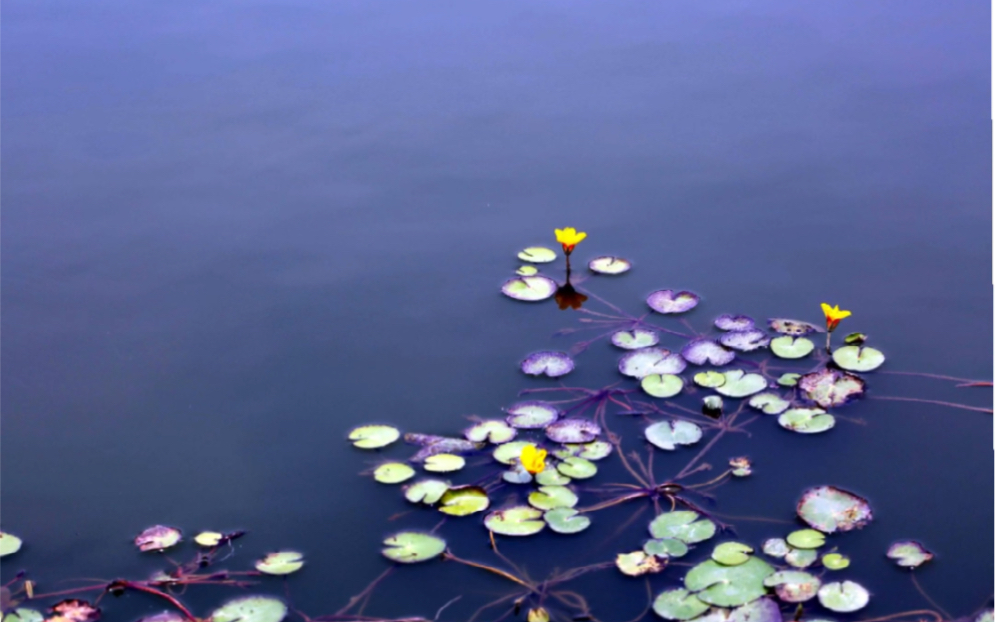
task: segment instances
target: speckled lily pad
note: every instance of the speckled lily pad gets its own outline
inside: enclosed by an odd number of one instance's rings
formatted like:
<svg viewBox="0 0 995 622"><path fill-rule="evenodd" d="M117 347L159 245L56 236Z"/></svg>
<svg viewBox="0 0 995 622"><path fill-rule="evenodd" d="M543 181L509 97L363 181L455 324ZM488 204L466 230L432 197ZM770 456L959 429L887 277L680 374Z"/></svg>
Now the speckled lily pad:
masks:
<svg viewBox="0 0 995 622"><path fill-rule="evenodd" d="M798 386L805 394L807 398L823 408L827 408L843 405L865 393L865 382L858 377L833 369L825 368L825 369L802 376L798 379Z"/></svg>
<svg viewBox="0 0 995 622"><path fill-rule="evenodd" d="M522 371L528 375L537 376L544 375L553 378L561 377L574 370L575 364L573 360L567 353L555 351L540 351L531 354L522 361L520 366Z"/></svg>
<svg viewBox="0 0 995 622"><path fill-rule="evenodd" d="M616 558L616 565L621 572L629 576L640 576L651 573L657 573L663 570L666 565L665 561L641 551L636 551L631 553L618 554Z"/></svg>
<svg viewBox="0 0 995 622"><path fill-rule="evenodd" d="M691 445L699 441L702 436L702 429L694 423L682 420L662 421L654 423L647 427L645 431L646 438L655 446L661 449L671 451L675 449L677 445Z"/></svg>
<svg viewBox="0 0 995 622"><path fill-rule="evenodd" d="M654 346L659 343L659 335L654 331L643 329L635 329L629 330L618 331L612 334L611 339L613 345L626 350L634 350L642 348Z"/></svg>
<svg viewBox="0 0 995 622"><path fill-rule="evenodd" d="M493 444L500 444L513 440L517 434L516 429L508 425L505 421L497 420L486 420L478 423L464 431L464 436L469 440L475 442L489 442Z"/></svg>
<svg viewBox="0 0 995 622"><path fill-rule="evenodd" d="M696 365L705 365L707 364L719 367L729 364L735 359L735 353L723 347L711 339L699 338L691 341L682 348L681 355L686 361Z"/></svg>
<svg viewBox="0 0 995 622"><path fill-rule="evenodd" d="M655 312L663 314L673 314L686 312L693 308L698 304L700 299L698 295L688 291L676 291L667 289L654 292L648 296L647 303Z"/></svg>
<svg viewBox="0 0 995 622"><path fill-rule="evenodd" d="M512 426L519 429L534 429L543 428L556 420L560 414L556 406L540 401L528 401L514 404L506 409L507 414L506 421Z"/></svg>
<svg viewBox="0 0 995 622"><path fill-rule="evenodd" d="M145 530L136 537L134 541L141 551L152 551L156 550L160 551L173 546L181 540L181 531L178 529L161 525L156 525Z"/></svg>
<svg viewBox="0 0 995 622"><path fill-rule="evenodd" d="M783 335L800 336L824 331L816 325L803 321L784 318L773 318L768 320L768 324L772 330Z"/></svg>
<svg viewBox="0 0 995 622"><path fill-rule="evenodd" d="M792 603L805 602L815 597L821 585L821 581L816 577L806 572L798 571L778 571L766 578L764 584L768 587L774 587L778 596L782 601Z"/></svg>
<svg viewBox="0 0 995 622"><path fill-rule="evenodd" d="M609 456L613 450L613 446L609 442L597 440L588 443L578 444L567 444L562 448L553 452L557 457L564 459L569 456L576 456L588 460L595 461L603 459Z"/></svg>
<svg viewBox="0 0 995 622"><path fill-rule="evenodd" d="M736 350L744 352L750 352L768 346L771 340L769 336L761 330L755 329L748 329L728 332L720 336L719 341L723 346Z"/></svg>
<svg viewBox="0 0 995 622"><path fill-rule="evenodd" d="M852 493L833 486L819 486L806 491L797 505L797 514L802 520L815 529L827 533L833 533L837 531L848 531L865 526L872 518L872 512L868 501Z"/></svg>
<svg viewBox="0 0 995 622"><path fill-rule="evenodd" d="M632 351L623 356L619 363L619 371L624 375L639 379L652 374L680 374L686 367L686 363L680 355L663 348L651 347Z"/></svg>
<svg viewBox="0 0 995 622"><path fill-rule="evenodd" d="M910 568L915 568L932 559L935 556L930 552L919 542L910 540L894 542L887 551L887 557L895 561L897 565Z"/></svg>
<svg viewBox="0 0 995 622"><path fill-rule="evenodd" d="M745 331L754 328L755 323L753 319L744 315L740 315L722 314L715 318L714 325L718 328L725 331Z"/></svg>
<svg viewBox="0 0 995 622"><path fill-rule="evenodd" d="M586 443L595 440L601 433L601 427L592 420L575 418L570 418L557 421L546 427L545 432L547 437L556 442L563 443Z"/></svg>

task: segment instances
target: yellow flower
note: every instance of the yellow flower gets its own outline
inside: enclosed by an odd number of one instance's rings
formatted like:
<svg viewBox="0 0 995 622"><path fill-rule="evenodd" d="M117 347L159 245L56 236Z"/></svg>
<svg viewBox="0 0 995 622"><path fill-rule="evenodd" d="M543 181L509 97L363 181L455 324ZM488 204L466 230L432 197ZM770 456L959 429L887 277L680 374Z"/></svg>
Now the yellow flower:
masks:
<svg viewBox="0 0 995 622"><path fill-rule="evenodd" d="M587 237L586 232L577 232L573 227L569 227L562 229L555 229L556 240L562 245L565 253L569 255L573 250L576 245Z"/></svg>
<svg viewBox="0 0 995 622"><path fill-rule="evenodd" d="M523 447L520 456L520 463L526 471L533 475L540 473L545 469L545 459L548 452L544 449L537 449L534 444L529 444Z"/></svg>
<svg viewBox="0 0 995 622"><path fill-rule="evenodd" d="M847 310L840 310L838 305L832 306L826 303L822 303L821 306L826 318L827 331L831 332L835 329L841 320L851 315L851 312Z"/></svg>

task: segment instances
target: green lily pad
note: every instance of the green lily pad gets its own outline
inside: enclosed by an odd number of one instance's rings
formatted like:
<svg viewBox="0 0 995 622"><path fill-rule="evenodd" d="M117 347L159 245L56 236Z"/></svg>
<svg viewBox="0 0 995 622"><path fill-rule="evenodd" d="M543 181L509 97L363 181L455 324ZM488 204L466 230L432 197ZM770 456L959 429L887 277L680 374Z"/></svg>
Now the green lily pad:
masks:
<svg viewBox="0 0 995 622"><path fill-rule="evenodd" d="M850 581L826 583L818 591L819 602L826 608L836 612L845 613L856 611L862 608L868 604L870 595L860 584Z"/></svg>
<svg viewBox="0 0 995 622"><path fill-rule="evenodd" d="M934 557L933 553L929 552L921 543L910 540L905 541L899 541L892 544L887 551L887 557L895 561L900 566L904 567L915 568L930 560Z"/></svg>
<svg viewBox="0 0 995 622"><path fill-rule="evenodd" d="M687 544L675 538L664 538L660 539L652 539L644 543L643 551L648 554L663 558L677 558L682 557L687 554L689 549Z"/></svg>
<svg viewBox="0 0 995 622"><path fill-rule="evenodd" d="M743 456L743 457L730 458L729 465L732 469L731 474L735 477L745 477L752 474L752 464L748 457Z"/></svg>
<svg viewBox="0 0 995 622"><path fill-rule="evenodd" d="M536 429L543 428L557 420L560 414L556 406L540 401L518 402L505 410L509 415L505 418L511 426L520 429Z"/></svg>
<svg viewBox="0 0 995 622"><path fill-rule="evenodd" d="M554 451L554 455L560 459L564 459L570 456L576 456L587 460L594 461L603 459L610 455L613 449L612 443L597 440L588 443L580 444L565 444L562 449Z"/></svg>
<svg viewBox="0 0 995 622"><path fill-rule="evenodd" d="M529 247L519 252L517 256L520 260L535 263L549 263L555 261L557 256L555 252L549 248L536 246Z"/></svg>
<svg viewBox="0 0 995 622"><path fill-rule="evenodd" d="M694 375L693 380L698 385L705 388L715 388L723 385L726 381L726 377L723 373L711 370L710 371L700 372Z"/></svg>
<svg viewBox="0 0 995 622"><path fill-rule="evenodd" d="M519 460L523 449L527 446L535 444L529 441L514 441L502 444L497 447L492 454L495 460L503 464L511 464Z"/></svg>
<svg viewBox="0 0 995 622"><path fill-rule="evenodd" d="M883 353L876 349L869 347L862 347L855 345L848 345L835 350L832 355L834 362L840 367L849 371L862 372L867 372L876 369L882 365L885 360Z"/></svg>
<svg viewBox="0 0 995 622"><path fill-rule="evenodd" d="M723 565L713 560L707 560L691 569L685 577L685 587L692 592L703 602L717 606L732 607L746 604L765 595L764 580L774 572L774 568L757 557L751 557L741 565L729 566Z"/></svg>
<svg viewBox="0 0 995 622"><path fill-rule="evenodd" d="M763 584L768 587L774 587L778 596L782 601L794 603L805 602L815 597L821 585L821 581L816 577L808 573L800 571L778 571L766 578Z"/></svg>
<svg viewBox="0 0 995 622"><path fill-rule="evenodd" d="M255 568L262 573L273 575L285 575L299 570L304 564L303 554L295 551L280 551L269 554L255 563Z"/></svg>
<svg viewBox="0 0 995 622"><path fill-rule="evenodd" d="M826 368L819 371L802 376L798 382L798 387L805 393L807 398L823 408L828 408L842 405L861 395L865 392L865 382L859 378L838 370Z"/></svg>
<svg viewBox="0 0 995 622"><path fill-rule="evenodd" d="M824 567L829 570L839 570L847 568L850 564L850 560L847 556L837 553L829 553L822 556L821 562Z"/></svg>
<svg viewBox="0 0 995 622"><path fill-rule="evenodd" d="M452 516L465 516L486 510L489 506L489 501L486 491L478 486L461 486L451 488L444 493L440 499L439 511Z"/></svg>
<svg viewBox="0 0 995 622"><path fill-rule="evenodd" d="M529 473L525 469L520 463L513 463L507 471L503 472L502 477L506 482L514 484L526 484L533 481L533 475ZM548 469L543 471L544 474Z"/></svg>
<svg viewBox="0 0 995 622"><path fill-rule="evenodd" d="M659 572L665 568L665 563L661 560L654 556L641 551L624 554L618 554L616 558L616 565L621 572L629 576L639 576L650 573L655 573Z"/></svg>
<svg viewBox="0 0 995 622"><path fill-rule="evenodd" d="M0 531L0 557L6 556L18 552L22 546L22 540L16 536L12 534Z"/></svg>
<svg viewBox="0 0 995 622"><path fill-rule="evenodd" d="M486 527L492 532L508 536L529 536L539 532L547 525L542 519L543 511L527 506L518 506L492 512L486 516L484 522Z"/></svg>
<svg viewBox="0 0 995 622"><path fill-rule="evenodd" d="M813 549L821 547L825 544L825 536L822 532L811 529L804 529L795 531L789 534L786 539L788 544L795 548L804 549Z"/></svg>
<svg viewBox="0 0 995 622"><path fill-rule="evenodd" d="M862 527L872 519L872 512L867 500L852 493L833 486L820 486L806 490L797 506L797 515L810 526L824 533L833 533L837 531L847 531Z"/></svg>
<svg viewBox="0 0 995 622"><path fill-rule="evenodd" d="M426 561L438 556L445 550L446 544L444 540L431 534L416 532L401 532L384 540L386 547L382 550L382 554L393 561L401 563L414 563Z"/></svg>
<svg viewBox="0 0 995 622"><path fill-rule="evenodd" d="M449 488L450 484L444 481L431 479L426 479L417 482L406 487L404 493L405 497L409 502L416 503L423 503L427 505L433 505L439 501L443 495Z"/></svg>
<svg viewBox="0 0 995 622"><path fill-rule="evenodd" d="M134 541L141 551L151 551L156 550L160 551L173 546L181 540L181 533L178 529L161 525L157 525L147 529L137 536Z"/></svg>
<svg viewBox="0 0 995 622"><path fill-rule="evenodd" d="M3 615L2 622L43 622L44 616L38 611L26 608L18 608Z"/></svg>
<svg viewBox="0 0 995 622"><path fill-rule="evenodd" d="M620 331L613 333L611 337L612 343L616 346L623 349L632 350L654 346L659 343L659 337L657 333L650 330L638 329Z"/></svg>
<svg viewBox="0 0 995 622"><path fill-rule="evenodd" d="M754 373L747 373L742 370L731 370L724 373L726 380L724 384L715 388L716 392L727 397L736 398L746 397L759 392L767 388L767 381L762 375Z"/></svg>
<svg viewBox="0 0 995 622"><path fill-rule="evenodd" d="M797 359L809 355L814 349L814 343L810 340L804 337L793 337L788 335L772 339L769 345L770 349L776 356L786 359Z"/></svg>
<svg viewBox="0 0 995 622"><path fill-rule="evenodd" d="M591 523L590 519L586 516L580 515L576 509L564 507L560 507L545 512L544 519L551 529L557 533L566 534L570 534L577 533L586 529Z"/></svg>
<svg viewBox="0 0 995 622"><path fill-rule="evenodd" d="M868 336L863 333L856 332L848 334L844 338L844 343L851 345L861 345L867 340Z"/></svg>
<svg viewBox="0 0 995 622"><path fill-rule="evenodd" d="M530 505L541 510L550 510L558 508L572 508L578 503L578 497L574 492L565 486L541 486L538 491L534 491L528 496L528 501Z"/></svg>
<svg viewBox="0 0 995 622"><path fill-rule="evenodd" d="M995 622L995 610L988 609L980 612L973 620L973 622Z"/></svg>
<svg viewBox="0 0 995 622"><path fill-rule="evenodd" d="M785 562L796 568L806 568L812 565L818 559L818 552L814 549L801 549L792 547L784 557Z"/></svg>
<svg viewBox="0 0 995 622"><path fill-rule="evenodd" d="M516 270L516 274L520 276L533 276L538 274L538 270L535 266L529 265L522 265Z"/></svg>
<svg viewBox="0 0 995 622"><path fill-rule="evenodd" d="M505 421L497 420L489 420L478 423L465 431L464 436L469 440L475 442L489 442L493 444L500 444L508 442L514 439L517 434L517 430L509 425Z"/></svg>
<svg viewBox="0 0 995 622"><path fill-rule="evenodd" d="M221 543L225 535L219 532L203 531L194 537L194 541L200 546L208 548L214 547Z"/></svg>
<svg viewBox="0 0 995 622"><path fill-rule="evenodd" d="M391 444L400 438L400 432L396 428L386 425L369 425L356 428L350 432L348 437L355 447L365 449L372 449L381 448Z"/></svg>
<svg viewBox="0 0 995 622"><path fill-rule="evenodd" d="M737 542L725 542L716 546L711 555L712 559L726 566L733 566L742 564L749 560L754 550L753 548L745 544Z"/></svg>
<svg viewBox="0 0 995 622"><path fill-rule="evenodd" d="M547 468L535 476L536 483L541 486L565 486L572 481L570 478L560 473L554 468Z"/></svg>
<svg viewBox="0 0 995 622"><path fill-rule="evenodd" d="M779 416L778 422L781 427L791 431L807 434L824 432L834 427L835 423L835 418L821 409L815 408L795 408L785 412Z"/></svg>
<svg viewBox="0 0 995 622"><path fill-rule="evenodd" d="M675 538L687 544L692 544L704 541L715 535L716 525L709 519L700 517L697 512L686 510L679 510L660 514L650 523L649 530L654 539Z"/></svg>
<svg viewBox="0 0 995 622"><path fill-rule="evenodd" d="M648 441L658 448L671 451L676 449L676 445L691 445L699 441L703 435L700 427L691 422L680 420L673 421L662 421L654 423L646 428L645 435Z"/></svg>
<svg viewBox="0 0 995 622"><path fill-rule="evenodd" d="M631 263L627 260L613 256L604 256L593 259L589 262L588 266L591 271L599 274L612 275L621 274L631 269Z"/></svg>
<svg viewBox="0 0 995 622"><path fill-rule="evenodd" d="M777 415L782 413L789 408L790 403L774 393L765 392L755 395L749 399L748 404L751 407L759 410L766 414L773 415Z"/></svg>
<svg viewBox="0 0 995 622"><path fill-rule="evenodd" d="M591 461L575 456L570 456L559 463L556 468L562 474L574 479L586 479L594 476L597 472L597 466Z"/></svg>
<svg viewBox="0 0 995 622"><path fill-rule="evenodd" d="M653 397L664 399L672 397L680 393L683 388L684 382L679 376L671 374L652 374L641 379L641 386L644 392Z"/></svg>
<svg viewBox="0 0 995 622"><path fill-rule="evenodd" d="M446 454L436 454L428 457L424 460L423 467L426 471L443 473L444 472L452 472L460 470L465 466L466 462L462 456L451 454Z"/></svg>
<svg viewBox="0 0 995 622"><path fill-rule="evenodd" d="M788 387L792 387L797 385L798 380L801 376L801 374L795 373L786 373L778 378L777 383L781 386Z"/></svg>
<svg viewBox="0 0 995 622"><path fill-rule="evenodd" d="M415 470L410 466L404 463L394 462L381 464L374 470L374 479L378 482L386 484L395 484L403 482L409 479L415 475Z"/></svg>
<svg viewBox="0 0 995 622"><path fill-rule="evenodd" d="M558 286L551 278L540 275L523 276L507 280L501 287L502 293L515 300L527 302L536 302L548 299L553 296Z"/></svg>
<svg viewBox="0 0 995 622"><path fill-rule="evenodd" d="M709 609L709 605L702 601L695 595L684 589L670 589L659 594L653 602L653 610L659 616L667 620L687 621L697 617Z"/></svg>
<svg viewBox="0 0 995 622"><path fill-rule="evenodd" d="M762 547L763 552L767 555L777 558L783 558L791 549L785 540L780 538L772 538L765 541Z"/></svg>
<svg viewBox="0 0 995 622"><path fill-rule="evenodd" d="M267 596L249 596L234 599L228 602L213 612L209 618L212 622L281 622L287 614L287 607L283 602L275 598Z"/></svg>

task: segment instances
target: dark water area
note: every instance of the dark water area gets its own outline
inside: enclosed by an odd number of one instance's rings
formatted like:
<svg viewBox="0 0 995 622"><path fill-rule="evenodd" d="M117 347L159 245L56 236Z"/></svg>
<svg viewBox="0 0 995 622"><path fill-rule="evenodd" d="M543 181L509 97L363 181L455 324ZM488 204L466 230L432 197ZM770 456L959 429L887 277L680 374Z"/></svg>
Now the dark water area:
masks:
<svg viewBox="0 0 995 622"><path fill-rule="evenodd" d="M582 284L631 312L644 313L646 294L660 288L690 289L703 295L688 321L700 329L727 312L820 321L823 300L854 311L839 331L864 331L889 358L884 369L992 379L991 188L989 4L981 1L672 2L11 2L3 6L2 41L2 528L25 538L24 550L2 561L3 582L25 568L46 590L71 577L146 577L164 565L158 556L135 551L130 539L149 524L174 524L186 531L248 529L228 567L247 568L266 551L289 547L307 553L307 567L288 580L296 606L313 615L334 612L389 565L379 553L382 536L404 528L432 528L439 514L412 510L395 489L356 474L386 457L407 458L409 446L364 453L344 440L352 427L375 420L426 433L454 434L465 427L465 415L498 416L522 389L556 384L522 376L517 363L530 351L571 345L552 334L578 320L552 303L517 304L498 293L525 245L553 245L553 227L574 226L590 233L576 259L611 253L633 259L632 272ZM756 474L717 489L716 512L793 520L796 499L809 486L831 483L869 497L876 517L868 528L832 539L854 562L840 577L861 581L874 595L866 610L834 619L860 619L929 606L883 553L896 538L918 538L938 555L917 573L922 586L955 617L988 603L994 581L992 415L873 396L909 396L991 408L991 391L932 379L870 373L871 396L839 414L864 420L813 437L790 434L769 418L723 441L714 460L750 454ZM394 573L375 594L368 614L427 616L461 593L441 620L461 620L509 587L501 579L437 560ZM598 512L588 533L502 541L502 550L536 576L639 548L649 511L617 539L609 539L636 507ZM609 568L577 582L603 620L632 619L645 605L644 585ZM617 381L617 351L602 340L581 356L568 385L598 387ZM478 516L450 521L441 530L460 557L494 562ZM105 604L105 620L131 620L164 607L149 597L130 595ZM740 521L737 538L753 543L785 533L786 525ZM204 614L235 592L205 589L187 594L189 606ZM687 462L694 448L660 456L660 470ZM641 423L629 419L617 429L638 448ZM654 594L680 579L672 570L650 579ZM283 594L282 582L269 579L253 591Z"/></svg>

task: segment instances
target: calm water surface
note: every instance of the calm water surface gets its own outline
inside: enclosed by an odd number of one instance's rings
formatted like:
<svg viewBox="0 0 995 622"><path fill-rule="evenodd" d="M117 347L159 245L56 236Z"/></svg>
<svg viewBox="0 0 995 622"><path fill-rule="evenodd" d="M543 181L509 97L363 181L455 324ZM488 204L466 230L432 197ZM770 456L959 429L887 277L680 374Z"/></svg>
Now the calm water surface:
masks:
<svg viewBox="0 0 995 622"><path fill-rule="evenodd" d="M577 318L552 304L518 305L497 293L522 246L550 242L553 227L577 226L591 233L576 255L619 253L636 261L630 275L586 284L635 313L654 288L688 288L704 295L689 319L701 328L722 311L820 320L818 303L829 300L855 312L843 328L866 332L889 357L888 368L991 379L989 6L983 1L673 2L44 2L6 1L2 29L3 528L25 537L25 549L3 563L3 580L25 567L46 587L71 576L147 576L162 562L134 552L129 539L149 524L249 531L232 564L243 567L276 547L305 550L309 566L290 581L297 606L313 614L333 612L387 566L377 551L384 533L436 522L429 511L387 520L408 507L395 491L356 474L380 458L351 448L343 437L355 424L384 420L411 431L447 434L463 428L465 415L496 416L523 388L548 384L522 377L516 363L531 350L570 343L550 336ZM833 542L854 558L848 574L875 594L863 618L927 605L882 554L895 538L918 538L939 554L919 580L954 616L985 605L994 584L992 416L920 404L870 400L845 412L865 420L814 438L788 434L767 420L723 445L720 458L749 452L757 475L719 490L718 511L790 519L800 490L832 483L868 495L877 515L871 526ZM427 615L461 592L443 619L461 620L506 585L453 564L433 563L390 578L368 611L385 615ZM596 515L592 531L576 540L545 535L503 549L541 576L554 567L604 560L640 545L642 529L603 544L629 510ZM604 619L627 619L642 610L642 588L611 569L579 583ZM951 383L876 374L872 392L991 406L990 389L954 389ZM615 351L599 342L582 358L570 384L596 386L615 381ZM490 561L478 522L468 519L445 527L446 536L461 556ZM133 619L162 607L142 596L109 603L107 619ZM777 524L741 523L739 536L751 543L784 532ZM229 592L191 592L190 605L205 614ZM652 581L654 592L670 584L663 574ZM280 594L278 581L259 588Z"/></svg>

